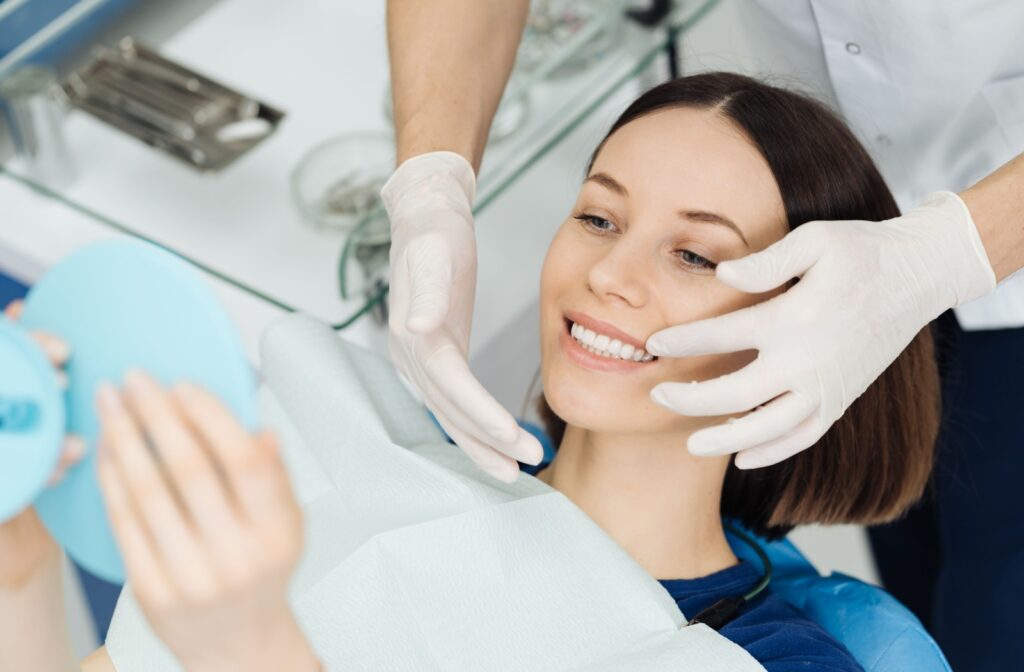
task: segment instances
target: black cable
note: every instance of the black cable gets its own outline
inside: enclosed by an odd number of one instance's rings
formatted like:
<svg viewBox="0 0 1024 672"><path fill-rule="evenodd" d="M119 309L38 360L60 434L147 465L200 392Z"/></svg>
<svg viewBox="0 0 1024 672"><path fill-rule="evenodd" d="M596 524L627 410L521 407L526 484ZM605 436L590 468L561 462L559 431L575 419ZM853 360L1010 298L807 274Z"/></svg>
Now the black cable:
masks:
<svg viewBox="0 0 1024 672"><path fill-rule="evenodd" d="M653 27L657 25L668 16L672 9L672 0L652 0L651 5L645 9L631 9L626 12L627 16L643 26L649 27Z"/></svg>
<svg viewBox="0 0 1024 672"><path fill-rule="evenodd" d="M702 623L717 631L733 620L747 603L753 599L768 587L772 574L772 564L767 554L754 538L742 530L726 522L724 526L726 530L738 538L758 555L763 567L763 574L761 580L749 591L745 595L723 598L700 612L689 621L687 625Z"/></svg>
<svg viewBox="0 0 1024 672"><path fill-rule="evenodd" d="M635 8L626 11L626 16L644 27L653 28L661 24L672 13L673 5L673 0L652 0L649 7L643 9ZM670 79L677 79L680 74L678 50L676 43L678 36L676 31L670 25L668 39L665 46L665 53L668 64Z"/></svg>
<svg viewBox="0 0 1024 672"><path fill-rule="evenodd" d="M680 76L679 59L677 43L678 37L676 31L672 30L669 34L669 38L666 44L665 51L669 69L669 77L672 81Z"/></svg>

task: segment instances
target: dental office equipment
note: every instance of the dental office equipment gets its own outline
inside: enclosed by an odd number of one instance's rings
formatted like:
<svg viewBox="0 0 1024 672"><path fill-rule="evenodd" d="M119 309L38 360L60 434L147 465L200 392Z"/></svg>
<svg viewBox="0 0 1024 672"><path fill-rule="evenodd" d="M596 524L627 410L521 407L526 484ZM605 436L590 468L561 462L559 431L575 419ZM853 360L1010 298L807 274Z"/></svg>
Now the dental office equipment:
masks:
<svg viewBox="0 0 1024 672"><path fill-rule="evenodd" d="M70 185L75 176L75 168L63 131L63 123L67 101L53 72L45 67L34 65L28 65L15 71L0 81L0 101L6 109L8 123L16 153L24 164L26 176L54 190Z"/></svg>
<svg viewBox="0 0 1024 672"><path fill-rule="evenodd" d="M339 288L342 298L348 298L350 291L362 293L365 300L360 314L370 312L377 324L387 325L387 303L383 300L387 291L389 276L390 224L380 196L380 191L394 166L395 154L393 135L381 132L359 132L338 136L317 145L305 154L290 176L292 198L307 222L319 229L347 233L338 268ZM348 261L354 258L360 272L350 279Z"/></svg>
<svg viewBox="0 0 1024 672"><path fill-rule="evenodd" d="M21 319L15 324L0 318L0 430L0 519L7 519L32 503L50 532L78 563L95 575L112 582L123 582L124 572L96 482L94 451L98 430L93 397L97 385L105 379L119 383L127 369L139 366L167 384L186 379L216 393L246 426L256 427L253 375L238 338L221 307L196 271L181 259L157 247L135 240L117 240L84 247L56 265L28 292ZM55 371L26 333L27 329L51 332L69 344L71 355L67 365L68 387L63 393L59 390ZM64 433L78 434L87 442L87 454L54 488L45 487L57 461Z"/></svg>
<svg viewBox="0 0 1024 672"><path fill-rule="evenodd" d="M85 111L154 147L161 149L203 171L217 171L229 165L271 134L284 116L283 112L243 94L167 59L127 37L114 49L100 49L92 61L67 79L64 88L73 104Z"/></svg>
<svg viewBox="0 0 1024 672"><path fill-rule="evenodd" d="M386 219L380 199L380 191L394 167L395 149L393 135L383 132L358 132L341 135L318 144L305 153L290 176L292 197L307 222L318 228L340 231L350 231L367 216L377 211Z"/></svg>

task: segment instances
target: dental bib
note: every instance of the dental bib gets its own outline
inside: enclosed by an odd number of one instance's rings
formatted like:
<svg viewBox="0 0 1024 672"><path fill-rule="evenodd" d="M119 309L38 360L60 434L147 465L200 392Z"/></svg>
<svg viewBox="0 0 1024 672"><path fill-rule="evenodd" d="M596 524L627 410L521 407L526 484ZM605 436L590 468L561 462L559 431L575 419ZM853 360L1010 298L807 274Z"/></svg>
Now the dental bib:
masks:
<svg viewBox="0 0 1024 672"><path fill-rule="evenodd" d="M704 625L685 627L685 619L666 590L565 496L525 472L509 485L482 473L456 446L449 444L420 404L407 393L389 361L339 339L327 325L305 315L292 315L272 325L261 339L263 374L281 417L277 424L264 419L279 432L306 518L306 551L291 586L291 601L298 619L327 670L450 671L643 671L742 672L764 669L747 652ZM106 643L109 655L119 672L181 670L147 625L128 584L119 601Z"/></svg>

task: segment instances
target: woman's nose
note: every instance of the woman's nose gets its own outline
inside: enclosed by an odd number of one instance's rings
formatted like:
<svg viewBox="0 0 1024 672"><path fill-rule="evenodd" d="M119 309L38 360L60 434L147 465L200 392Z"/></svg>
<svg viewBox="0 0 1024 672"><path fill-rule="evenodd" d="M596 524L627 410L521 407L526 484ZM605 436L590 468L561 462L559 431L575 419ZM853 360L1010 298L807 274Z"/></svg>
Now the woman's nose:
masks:
<svg viewBox="0 0 1024 672"><path fill-rule="evenodd" d="M651 260L645 258L640 252L624 241L620 240L592 265L588 273L588 285L593 292L603 299L619 299L634 307L639 307L645 304L648 296L647 283L647 270L651 265Z"/></svg>

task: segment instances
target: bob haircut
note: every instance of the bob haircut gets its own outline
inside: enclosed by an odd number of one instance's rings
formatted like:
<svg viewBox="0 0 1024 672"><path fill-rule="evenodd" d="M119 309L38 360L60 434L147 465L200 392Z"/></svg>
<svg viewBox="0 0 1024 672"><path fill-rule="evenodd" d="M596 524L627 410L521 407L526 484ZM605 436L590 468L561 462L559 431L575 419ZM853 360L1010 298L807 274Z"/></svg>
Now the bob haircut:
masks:
<svg viewBox="0 0 1024 672"><path fill-rule="evenodd" d="M730 463L724 482L720 513L769 538L781 537L798 524L879 523L896 519L922 496L931 472L940 417L939 381L930 329L925 328L815 445L782 463L754 470L740 470ZM708 73L674 79L644 93L617 119L590 159L588 173L607 139L625 124L658 110L686 107L715 110L747 135L769 164L782 197L790 230L812 220L884 220L900 215L897 203L869 155L847 127L831 110L809 97L732 73ZM560 445L566 426L541 395L537 405L554 445Z"/></svg>

